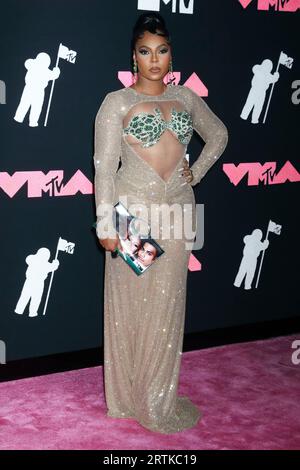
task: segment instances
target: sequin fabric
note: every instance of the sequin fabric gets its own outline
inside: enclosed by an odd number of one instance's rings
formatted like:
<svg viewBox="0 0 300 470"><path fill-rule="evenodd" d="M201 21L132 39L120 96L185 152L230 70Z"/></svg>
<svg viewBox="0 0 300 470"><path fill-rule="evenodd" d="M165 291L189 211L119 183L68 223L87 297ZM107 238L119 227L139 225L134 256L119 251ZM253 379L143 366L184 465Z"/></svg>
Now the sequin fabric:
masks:
<svg viewBox="0 0 300 470"><path fill-rule="evenodd" d="M143 275L137 276L120 257L112 258L111 252L105 251L104 302L104 387L107 410L107 416L117 418L133 418L148 430L164 434L172 434L195 426L202 415L200 408L187 397L178 395L178 387L184 332L188 264L191 251L186 248L185 237L179 239L174 236L174 228L180 223L175 211L170 221L170 237L158 236L157 241L165 251ZM190 89L182 85L168 85L162 94L155 96L140 93L130 87L110 92L104 98L96 116L95 125L95 150L94 154L95 176L94 184L96 208L102 203L115 204L126 194L128 204L142 204L150 209L152 204L179 204L185 212L186 204L192 208L190 214L195 228L195 198L192 186L199 182L224 151L228 138L227 128L202 99ZM185 180L181 173L188 143L192 135L188 130L185 122L176 119L176 130L167 127L153 132L152 128L148 137L143 123L144 141L123 132L133 118L142 112L151 113L154 108L160 109L161 117L170 123L173 113L186 113L190 116L193 127L206 143L192 167L194 179L191 183L183 184ZM100 218L97 214L97 233L99 238L104 238L100 228ZM147 147L142 147L147 141L154 144ZM178 135L186 136L178 140Z"/></svg>

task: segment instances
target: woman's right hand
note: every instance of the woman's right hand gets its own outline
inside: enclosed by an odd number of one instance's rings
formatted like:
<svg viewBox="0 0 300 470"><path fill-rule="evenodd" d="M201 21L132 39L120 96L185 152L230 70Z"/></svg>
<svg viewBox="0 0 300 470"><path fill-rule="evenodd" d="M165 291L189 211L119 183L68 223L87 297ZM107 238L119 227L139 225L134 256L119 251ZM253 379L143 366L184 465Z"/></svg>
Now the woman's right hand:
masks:
<svg viewBox="0 0 300 470"><path fill-rule="evenodd" d="M105 250L113 252L114 251L118 248L120 250L122 250L122 246L119 237L119 236L116 232L116 238L112 238L98 239L100 244Z"/></svg>

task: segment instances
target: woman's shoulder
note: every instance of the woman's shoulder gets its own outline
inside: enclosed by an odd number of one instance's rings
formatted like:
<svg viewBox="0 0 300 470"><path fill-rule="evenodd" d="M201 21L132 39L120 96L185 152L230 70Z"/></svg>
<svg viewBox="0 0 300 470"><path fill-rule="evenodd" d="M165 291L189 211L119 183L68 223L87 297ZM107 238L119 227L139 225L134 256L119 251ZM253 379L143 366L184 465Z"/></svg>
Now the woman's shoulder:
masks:
<svg viewBox="0 0 300 470"><path fill-rule="evenodd" d="M126 90L126 87L124 87L108 92L106 96L109 95L114 97L118 97L123 95L125 90Z"/></svg>
<svg viewBox="0 0 300 470"><path fill-rule="evenodd" d="M181 94L187 105L191 110L193 109L195 105L201 106L205 108L208 107L208 106L205 100L195 91L191 88L187 86L183 85L178 85L180 86Z"/></svg>
<svg viewBox="0 0 300 470"><path fill-rule="evenodd" d="M131 91L129 88L131 87L124 87L108 92L105 97L109 97L109 99L116 100L121 99L119 100L123 99L128 96L131 96Z"/></svg>
<svg viewBox="0 0 300 470"><path fill-rule="evenodd" d="M185 104L186 108L189 112L192 112L194 100L197 99L198 94L197 96L196 94L192 89L185 85L178 84L170 87L174 89L174 97L178 96L179 99Z"/></svg>
<svg viewBox="0 0 300 470"><path fill-rule="evenodd" d="M120 89L114 90L108 92L104 95L103 102L104 100L108 100L112 101L116 100L121 97L122 97L124 88Z"/></svg>
<svg viewBox="0 0 300 470"><path fill-rule="evenodd" d="M176 85L179 87L180 93L182 93L186 98L193 99L193 98L198 96L191 88L185 85Z"/></svg>

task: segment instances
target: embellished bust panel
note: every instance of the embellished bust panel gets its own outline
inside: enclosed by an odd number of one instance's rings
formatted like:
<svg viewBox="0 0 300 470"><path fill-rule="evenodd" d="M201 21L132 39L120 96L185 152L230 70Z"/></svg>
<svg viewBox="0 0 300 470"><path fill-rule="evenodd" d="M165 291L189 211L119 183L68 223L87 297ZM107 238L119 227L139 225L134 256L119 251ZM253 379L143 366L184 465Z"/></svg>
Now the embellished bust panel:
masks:
<svg viewBox="0 0 300 470"><path fill-rule="evenodd" d="M123 135L132 135L140 141L143 148L146 148L156 144L160 139L165 130L168 129L175 135L180 143L187 146L193 134L193 123L191 114L186 109L177 111L175 107L171 108L171 120L165 120L163 114L160 108L156 106L153 110L153 113L142 111L134 115L130 120L127 126L123 130Z"/></svg>

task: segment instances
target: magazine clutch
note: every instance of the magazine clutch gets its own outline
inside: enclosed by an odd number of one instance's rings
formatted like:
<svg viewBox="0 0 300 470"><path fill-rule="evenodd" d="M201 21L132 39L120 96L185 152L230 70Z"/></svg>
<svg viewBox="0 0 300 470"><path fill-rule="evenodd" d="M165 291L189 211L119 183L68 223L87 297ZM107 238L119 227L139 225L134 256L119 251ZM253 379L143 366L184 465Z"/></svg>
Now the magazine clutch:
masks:
<svg viewBox="0 0 300 470"><path fill-rule="evenodd" d="M122 250L116 249L115 251L128 265L137 275L141 275L165 252L160 245L152 238L150 228L147 222L137 217L133 216L121 202L119 202L114 205L114 226L119 236L120 242L122 246ZM96 228L96 221L92 226Z"/></svg>

